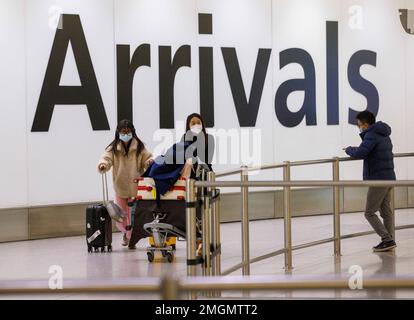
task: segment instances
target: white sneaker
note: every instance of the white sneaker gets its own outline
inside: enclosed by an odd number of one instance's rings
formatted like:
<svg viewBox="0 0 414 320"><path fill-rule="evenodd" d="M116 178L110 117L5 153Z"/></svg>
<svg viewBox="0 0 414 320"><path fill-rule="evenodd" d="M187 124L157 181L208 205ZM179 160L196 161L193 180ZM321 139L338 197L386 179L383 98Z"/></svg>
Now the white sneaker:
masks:
<svg viewBox="0 0 414 320"><path fill-rule="evenodd" d="M128 246L129 242L129 240L127 238L126 234L123 234L123 239L121 245L124 246Z"/></svg>

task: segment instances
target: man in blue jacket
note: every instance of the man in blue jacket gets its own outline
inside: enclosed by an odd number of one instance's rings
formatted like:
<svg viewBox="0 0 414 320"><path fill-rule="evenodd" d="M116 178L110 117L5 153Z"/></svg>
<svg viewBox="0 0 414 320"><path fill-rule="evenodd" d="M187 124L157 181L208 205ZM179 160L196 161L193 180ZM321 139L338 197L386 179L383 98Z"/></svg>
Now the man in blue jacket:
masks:
<svg viewBox="0 0 414 320"><path fill-rule="evenodd" d="M363 169L363 180L396 180L394 169L393 154L393 146L390 137L391 133L391 129L387 124L379 121L377 123L375 117L370 111L362 111L356 117L362 141L359 147L349 147L345 149L346 153L353 158L364 160ZM374 252L390 251L397 246L393 238L393 213L391 207L391 194L392 188L388 187L370 187L368 191L365 215L366 218L375 231L381 238L382 242L373 248ZM379 210L383 223L376 214Z"/></svg>

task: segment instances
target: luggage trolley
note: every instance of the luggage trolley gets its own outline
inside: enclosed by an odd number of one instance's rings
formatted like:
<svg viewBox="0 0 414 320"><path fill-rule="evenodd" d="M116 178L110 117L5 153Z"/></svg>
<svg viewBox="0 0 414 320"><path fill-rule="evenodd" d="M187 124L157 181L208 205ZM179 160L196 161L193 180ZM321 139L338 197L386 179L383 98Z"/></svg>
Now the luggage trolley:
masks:
<svg viewBox="0 0 414 320"><path fill-rule="evenodd" d="M164 195L160 197L160 207L156 201L156 194L155 183L153 179L148 177L141 177L134 180L137 185L137 196L129 204L132 208L131 225L138 228L142 227L149 236L149 244L147 248L147 257L149 262L153 262L155 257L155 252L160 252L167 261L171 263L174 259L177 238L186 238L185 225L185 206L186 178L180 177L171 189ZM152 221L136 226L135 219L136 221L135 213L144 210L144 207L147 215L152 214ZM153 208L148 210L148 206ZM197 229L200 230L199 226Z"/></svg>
<svg viewBox="0 0 414 320"><path fill-rule="evenodd" d="M154 254L156 251L160 251L163 257L167 259L167 261L171 263L173 261L176 248L176 241L177 237L185 238L185 232L177 228L170 224L159 222L165 217L165 213L158 213L154 212L154 219L152 222L144 224L144 228L147 233L151 235L149 239L149 245L147 248L147 257L149 262L154 262Z"/></svg>

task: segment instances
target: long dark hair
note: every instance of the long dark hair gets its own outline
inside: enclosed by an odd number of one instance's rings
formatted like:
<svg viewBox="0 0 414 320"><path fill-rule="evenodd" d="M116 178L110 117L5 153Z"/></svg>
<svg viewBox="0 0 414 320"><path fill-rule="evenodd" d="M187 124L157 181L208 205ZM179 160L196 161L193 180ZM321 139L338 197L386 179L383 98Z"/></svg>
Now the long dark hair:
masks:
<svg viewBox="0 0 414 320"><path fill-rule="evenodd" d="M117 147L118 144L122 142L119 137L120 135L120 131L123 129L130 129L131 132L133 137L127 144L125 148L125 153L124 155L128 156L129 149L132 141L134 138L136 139L138 144L137 147L137 151L136 155L138 158L138 156L145 147L144 143L140 140L136 134L136 131L133 123L129 120L124 119L119 122L115 132L115 139L109 144L107 148L111 147L114 154L118 152Z"/></svg>
<svg viewBox="0 0 414 320"><path fill-rule="evenodd" d="M202 132L204 133L205 141L207 141L207 135L205 127L204 121L200 114L196 113L192 113L187 117L186 124L186 134L190 129L190 123L192 118L194 117L198 118L201 122L202 126Z"/></svg>
<svg viewBox="0 0 414 320"><path fill-rule="evenodd" d="M200 114L196 113L192 113L187 117L186 124L186 132L183 137L183 140L188 141L187 139L190 138L193 142L198 138L191 132L190 125L191 119L195 117L199 119L202 125L202 130L204 137L204 143L203 145L204 151L201 159L205 162L209 162L209 135L207 134L205 126L204 121Z"/></svg>

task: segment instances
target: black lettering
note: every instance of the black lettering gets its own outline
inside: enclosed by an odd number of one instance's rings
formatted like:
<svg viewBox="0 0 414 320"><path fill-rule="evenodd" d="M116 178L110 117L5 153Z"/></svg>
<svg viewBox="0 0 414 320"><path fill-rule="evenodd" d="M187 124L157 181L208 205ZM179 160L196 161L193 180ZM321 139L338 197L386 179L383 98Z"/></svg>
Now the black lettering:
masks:
<svg viewBox="0 0 414 320"><path fill-rule="evenodd" d="M84 34L79 15L62 14L60 18L59 26L62 26L56 30L55 36L42 87L31 131L36 132L48 131L49 129L55 105L86 105L92 126L93 130L108 130L110 129L99 88ZM69 44L71 43L80 79L81 86L59 86L66 55Z"/></svg>

